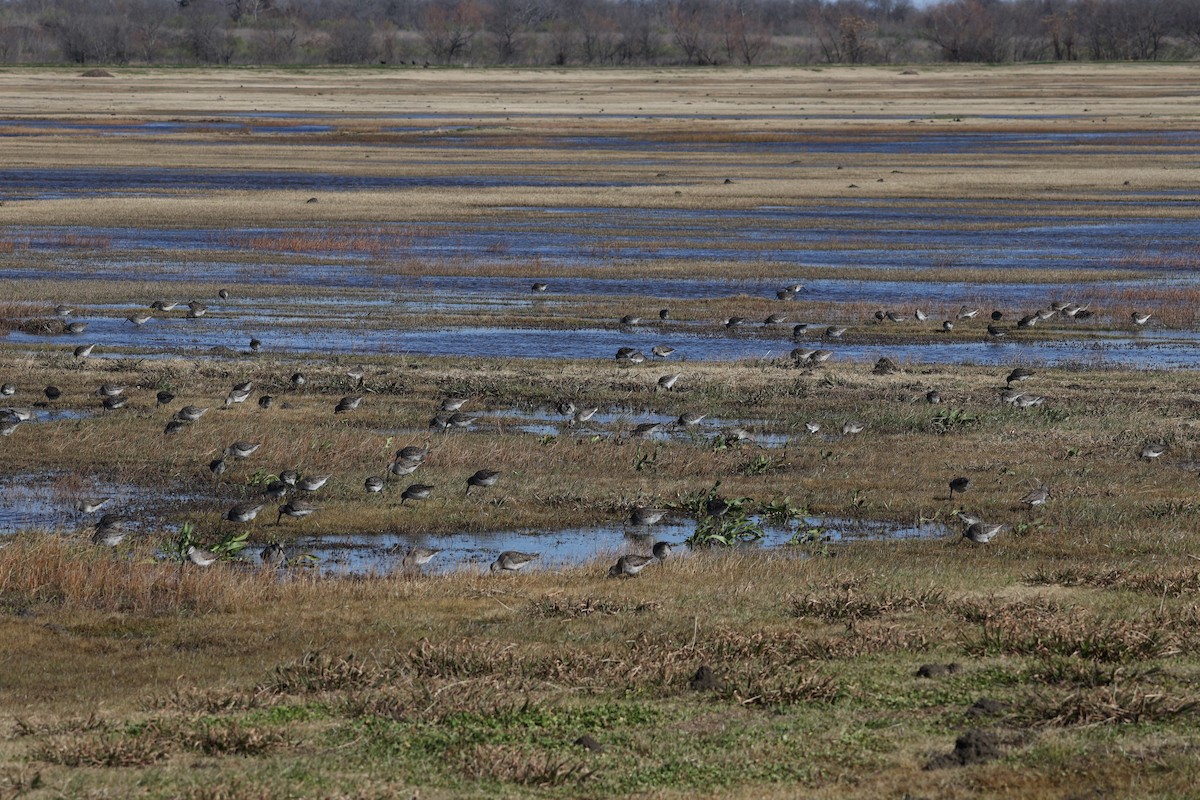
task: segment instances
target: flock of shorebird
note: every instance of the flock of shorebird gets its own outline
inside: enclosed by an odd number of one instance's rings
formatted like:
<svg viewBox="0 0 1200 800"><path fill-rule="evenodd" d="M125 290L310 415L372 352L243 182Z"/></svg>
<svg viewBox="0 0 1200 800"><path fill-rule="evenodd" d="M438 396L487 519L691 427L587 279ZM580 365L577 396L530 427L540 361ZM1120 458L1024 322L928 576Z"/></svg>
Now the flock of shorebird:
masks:
<svg viewBox="0 0 1200 800"><path fill-rule="evenodd" d="M278 500L276 526L286 517L302 519L321 510L308 499L330 479L330 475L302 475L294 470L284 470L266 485L262 497L237 503L224 512L222 520L242 525L253 521L269 502ZM369 475L363 482L365 492L383 493L389 478L412 475L424 464L430 448L412 445L399 449L383 475ZM671 554L671 542L655 542L649 554L629 553L620 557L607 573L613 577L634 577L649 565L666 559ZM461 410L470 400L464 397L446 397L439 404L430 426L442 429L469 428L479 417ZM1012 388L1034 376L1033 370L1017 367L1008 374L1000 399L1017 407L1026 408L1041 405L1045 398ZM128 517L107 512L96 522L92 541L114 547L126 538ZM1088 306L1058 302L1019 319L1017 327L1026 328L1059 314L1072 319L1084 319L1093 314ZM956 512L965 527L963 538L980 545L990 541L1007 526L988 523L963 512ZM228 460L249 459L262 443L237 440L207 465L215 477L227 470ZM210 408L184 404L166 423L163 434L170 436L198 422ZM505 550L491 563L490 572L517 572L540 558L538 554ZM646 530L669 514L667 509L637 505L631 509L628 525ZM32 410L12 407L0 409L0 435L10 435L19 424L33 417ZM105 410L118 410L126 404L125 387L104 382L97 390ZM465 494L494 486L502 478L499 470L480 469L466 478ZM209 307L195 300L185 304L157 300L149 306L152 311L167 313L182 306L190 319L204 316ZM420 569L442 550L414 546L405 553L400 564L406 569ZM790 354L797 364L816 366L832 358L831 350L798 348ZM590 421L599 407L579 408L566 401L557 407L571 425ZM288 562L283 546L273 541L261 549L260 560L268 567L282 567ZM226 408L246 402L255 390L252 381L235 384L222 401ZM429 498L435 486L413 482L401 492L401 506ZM194 565L209 566L222 558L220 553L191 545L184 554ZM1030 509L1048 502L1051 490L1043 484L1018 500ZM345 414L358 409L365 395L351 394L341 397L333 407L333 414ZM634 347L620 347L616 359L623 364L643 363L646 357ZM104 509L108 499L80 499L77 509L89 515ZM970 478L959 476L949 482L949 499L970 489ZM656 388L672 392L684 373L670 373L658 378ZM1156 459L1166 451L1166 444L1148 442L1140 452L1144 459ZM646 437L660 430L664 423L644 423L633 428L633 436ZM778 299L796 298L804 287L796 283L776 291ZM840 427L843 437L864 431L865 422L847 421ZM876 322L901 322L905 317L883 309L875 314ZM964 305L955 316L956 321L975 319L981 310ZM667 360L676 350L661 344L650 349L653 357ZM706 414L680 414L678 426L697 425ZM987 332L991 337L1005 334L995 325L1004 315L994 310ZM74 320L64 323L64 331L81 335L88 323ZM165 389L156 394L157 407L170 405L177 398ZM848 327L827 326L822 334L829 339L841 338ZM95 343L76 347L72 353L77 360L91 356ZM362 388L365 369L356 365L346 375ZM296 372L289 377L292 388L299 389L308 382L304 373ZM46 386L43 394L52 403L63 394L57 386ZM154 317L140 312L126 318L139 327ZM784 314L768 315L764 325L780 325L788 320ZM70 318L75 309L61 304L54 309L59 318ZM265 393L256 400L260 408L270 408L276 398ZM1145 325L1152 315L1136 312L1130 316L1137 326ZM629 314L619 321L623 327L639 325L642 319ZM0 384L0 396L10 397L17 393L14 384ZM804 336L811 326L803 322L793 327L793 336ZM724 320L727 327L743 325L746 318L733 316ZM925 395L929 403L941 402L936 388ZM810 421L805 428L811 435L820 431L820 425ZM919 322L930 316L919 308L912 315ZM252 338L250 352L259 352L262 342ZM548 283L535 283L533 292L546 292ZM666 307L657 314L662 321L671 317ZM941 329L951 331L954 322L946 319ZM230 296L223 288L218 294L222 301Z"/></svg>

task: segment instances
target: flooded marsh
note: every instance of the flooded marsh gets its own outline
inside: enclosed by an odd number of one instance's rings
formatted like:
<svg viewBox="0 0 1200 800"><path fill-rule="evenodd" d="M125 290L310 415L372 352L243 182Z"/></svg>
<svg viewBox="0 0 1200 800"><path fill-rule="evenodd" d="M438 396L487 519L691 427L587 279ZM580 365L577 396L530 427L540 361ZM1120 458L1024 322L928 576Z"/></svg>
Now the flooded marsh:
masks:
<svg viewBox="0 0 1200 800"><path fill-rule="evenodd" d="M1195 783L1196 517L1200 232L1195 223L1199 108L1193 64L1070 65L997 68L694 70L113 70L113 78L83 80L70 68L0 72L0 545L1 710L17 721L0 748L0 794L121 795L220 796L678 796L813 797L1071 795L1085 774L1099 793L1186 794ZM979 728L1000 741L1005 758L956 770L923 769L964 730Z"/></svg>

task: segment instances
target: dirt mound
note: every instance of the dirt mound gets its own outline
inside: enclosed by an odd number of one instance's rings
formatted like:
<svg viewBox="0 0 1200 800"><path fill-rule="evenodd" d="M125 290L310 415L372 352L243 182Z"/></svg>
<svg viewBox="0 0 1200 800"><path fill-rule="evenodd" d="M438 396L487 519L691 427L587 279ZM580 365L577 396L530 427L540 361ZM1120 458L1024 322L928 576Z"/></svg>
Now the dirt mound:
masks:
<svg viewBox="0 0 1200 800"><path fill-rule="evenodd" d="M928 663L920 666L916 672L916 677L929 678L941 677L959 672L961 668L959 664L955 663L944 664L932 663Z"/></svg>
<svg viewBox="0 0 1200 800"><path fill-rule="evenodd" d="M972 728L957 738L953 751L935 757L928 762L925 769L929 770L953 767L958 767L984 763L1002 757L995 734Z"/></svg>

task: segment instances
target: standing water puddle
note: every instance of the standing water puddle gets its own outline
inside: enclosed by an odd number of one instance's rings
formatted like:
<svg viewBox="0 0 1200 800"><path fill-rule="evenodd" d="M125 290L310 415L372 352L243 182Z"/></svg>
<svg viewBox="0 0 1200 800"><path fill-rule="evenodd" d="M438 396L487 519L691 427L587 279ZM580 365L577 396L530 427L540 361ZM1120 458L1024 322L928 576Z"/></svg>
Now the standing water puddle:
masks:
<svg viewBox="0 0 1200 800"><path fill-rule="evenodd" d="M599 558L631 553L648 554L653 542L669 541L677 554L688 552L683 543L696 527L690 521L653 526L648 536L639 535L643 529L631 529L619 524L574 528L548 532L520 531L414 536L378 534L329 535L300 539L288 550L294 555L309 554L317 558L321 572L333 575L382 574L400 569L402 556L409 548L418 546L442 550L425 568L425 572L443 574L458 570L485 571L500 552L508 550L539 553L534 569L551 569L575 566ZM924 522L913 525L834 518L806 517L789 525L763 524L764 537L756 542L741 544L739 548L784 548L800 532L816 531L817 542L846 542L865 539L919 539L955 536L955 532L940 523ZM256 559L259 547L247 550Z"/></svg>

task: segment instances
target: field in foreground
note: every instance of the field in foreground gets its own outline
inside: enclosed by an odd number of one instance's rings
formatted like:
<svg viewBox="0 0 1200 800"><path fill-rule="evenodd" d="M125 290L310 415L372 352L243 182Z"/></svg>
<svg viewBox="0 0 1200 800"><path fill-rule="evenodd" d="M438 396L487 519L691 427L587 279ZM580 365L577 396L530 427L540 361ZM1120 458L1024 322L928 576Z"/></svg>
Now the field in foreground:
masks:
<svg viewBox="0 0 1200 800"><path fill-rule="evenodd" d="M953 543L863 544L814 559L761 554L703 554L667 563L626 581L603 580L601 565L501 580L463 574L445 578L286 582L222 569L187 573L47 541L18 541L0 551L4 680L0 700L13 716L2 747L4 796L292 797L483 796L740 796L749 797L1186 796L1197 779L1194 733L1198 569L1193 558L1027 560L1019 539L991 549ZM1087 533L1056 532L1064 554L1086 546ZM110 593L73 603L84 583L109 582ZM12 574L34 572L38 585L14 589ZM126 611L151 595L155 611Z"/></svg>

